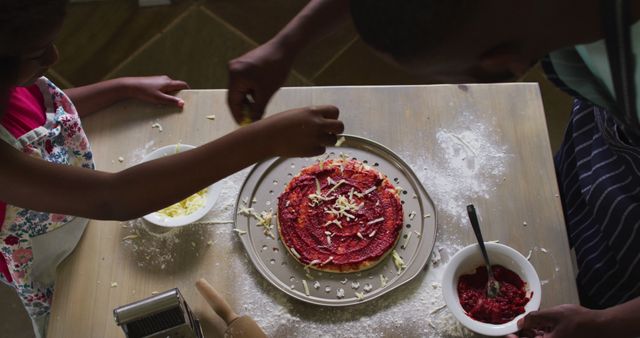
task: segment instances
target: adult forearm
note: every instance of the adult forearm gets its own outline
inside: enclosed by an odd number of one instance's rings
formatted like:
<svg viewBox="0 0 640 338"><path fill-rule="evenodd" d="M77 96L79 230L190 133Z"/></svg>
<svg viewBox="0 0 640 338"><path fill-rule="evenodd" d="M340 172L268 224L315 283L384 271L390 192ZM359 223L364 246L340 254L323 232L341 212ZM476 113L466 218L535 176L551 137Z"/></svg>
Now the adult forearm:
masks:
<svg viewBox="0 0 640 338"><path fill-rule="evenodd" d="M105 108L119 101L129 97L127 78L118 78L80 87L71 88L64 91L74 104L80 116L85 116Z"/></svg>
<svg viewBox="0 0 640 338"><path fill-rule="evenodd" d="M630 337L640 337L640 297L619 305L603 310L602 323L605 332L611 337L617 337L621 338Z"/></svg>
<svg viewBox="0 0 640 338"><path fill-rule="evenodd" d="M284 27L271 41L282 46L286 50L296 55L309 44L336 30L340 25L348 19L349 15L349 0L313 0Z"/></svg>

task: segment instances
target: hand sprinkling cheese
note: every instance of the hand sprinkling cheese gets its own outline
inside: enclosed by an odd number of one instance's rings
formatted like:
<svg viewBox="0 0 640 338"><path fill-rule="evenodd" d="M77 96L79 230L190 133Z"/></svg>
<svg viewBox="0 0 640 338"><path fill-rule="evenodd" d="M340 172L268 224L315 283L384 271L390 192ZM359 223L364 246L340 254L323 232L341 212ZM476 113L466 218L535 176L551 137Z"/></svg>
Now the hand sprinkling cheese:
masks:
<svg viewBox="0 0 640 338"><path fill-rule="evenodd" d="M344 136L341 136L337 141L335 144L336 147L340 147L346 140Z"/></svg>

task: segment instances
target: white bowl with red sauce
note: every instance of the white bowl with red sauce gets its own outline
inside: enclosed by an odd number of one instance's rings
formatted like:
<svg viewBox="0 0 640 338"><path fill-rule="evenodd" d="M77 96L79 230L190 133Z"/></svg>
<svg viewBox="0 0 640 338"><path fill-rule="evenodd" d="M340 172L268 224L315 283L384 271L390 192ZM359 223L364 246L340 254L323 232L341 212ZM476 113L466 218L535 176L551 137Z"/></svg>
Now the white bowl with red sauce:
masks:
<svg viewBox="0 0 640 338"><path fill-rule="evenodd" d="M522 254L508 246L496 243L485 243L492 266L499 265L515 273L524 283L519 291L524 291L529 299L524 306L524 312L517 315L512 319L506 322L498 324L487 323L473 318L463 307L458 290L461 275L474 275L477 271L486 273L484 262L478 243L466 247L457 252L450 260L445 269L442 280L443 295L447 306L456 319L469 329L477 333L489 336L503 336L517 331L517 321L528 313L539 309L541 300L541 284L538 276L533 266ZM470 277L465 277L465 283ZM508 297L504 293L501 297ZM513 306L519 308L520 304ZM479 266L483 269L476 270ZM515 281L513 285L518 285Z"/></svg>

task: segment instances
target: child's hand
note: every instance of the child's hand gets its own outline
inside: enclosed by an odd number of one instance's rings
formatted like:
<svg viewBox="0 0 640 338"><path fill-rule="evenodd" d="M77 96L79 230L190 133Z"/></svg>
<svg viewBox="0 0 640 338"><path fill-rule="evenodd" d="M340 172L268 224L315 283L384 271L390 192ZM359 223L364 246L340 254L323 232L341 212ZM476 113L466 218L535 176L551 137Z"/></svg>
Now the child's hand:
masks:
<svg viewBox="0 0 640 338"><path fill-rule="evenodd" d="M185 89L189 89L188 85L185 81L174 80L165 75L160 76L138 77L122 78L128 91L128 96L133 98L152 103L167 105L173 105L181 108L185 105L183 100L174 96L167 94L179 91Z"/></svg>
<svg viewBox="0 0 640 338"><path fill-rule="evenodd" d="M319 155L325 152L325 147L336 144L338 134L344 132L344 124L338 120L339 112L338 108L333 106L313 106L290 110L274 115L246 128L253 127L263 129L265 135L275 155L285 157L302 157Z"/></svg>

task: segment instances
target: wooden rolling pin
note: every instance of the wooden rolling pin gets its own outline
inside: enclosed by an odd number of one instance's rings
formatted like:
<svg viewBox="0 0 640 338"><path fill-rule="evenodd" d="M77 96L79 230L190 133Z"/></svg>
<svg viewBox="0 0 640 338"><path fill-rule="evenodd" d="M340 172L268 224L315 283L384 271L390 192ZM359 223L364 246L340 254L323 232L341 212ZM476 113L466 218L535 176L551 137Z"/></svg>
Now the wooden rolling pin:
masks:
<svg viewBox="0 0 640 338"><path fill-rule="evenodd" d="M225 332L225 337L243 338L251 338L255 337L260 338L268 338L264 332L253 319L247 316L240 316L234 312L234 311L226 301L205 279L201 278L196 283L196 287L200 293L205 299L217 315L218 315L227 323L227 329Z"/></svg>

